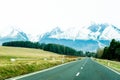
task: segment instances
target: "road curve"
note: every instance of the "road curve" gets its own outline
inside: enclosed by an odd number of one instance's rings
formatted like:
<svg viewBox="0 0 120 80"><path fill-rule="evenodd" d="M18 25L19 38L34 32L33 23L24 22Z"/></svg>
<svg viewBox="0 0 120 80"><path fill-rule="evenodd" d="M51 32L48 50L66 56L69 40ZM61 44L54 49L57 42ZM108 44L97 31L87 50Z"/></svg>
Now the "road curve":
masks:
<svg viewBox="0 0 120 80"><path fill-rule="evenodd" d="M76 61L62 66L49 70L35 74L28 76L26 76L18 78L12 78L7 80L120 80L120 75L105 67L96 62L89 58L84 58L86 59Z"/></svg>

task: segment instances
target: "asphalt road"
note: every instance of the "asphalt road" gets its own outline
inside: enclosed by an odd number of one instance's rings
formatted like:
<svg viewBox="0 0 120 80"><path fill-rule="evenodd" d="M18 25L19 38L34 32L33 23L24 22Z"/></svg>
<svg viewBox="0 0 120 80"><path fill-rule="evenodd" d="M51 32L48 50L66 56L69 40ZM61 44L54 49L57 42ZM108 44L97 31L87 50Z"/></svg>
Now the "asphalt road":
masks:
<svg viewBox="0 0 120 80"><path fill-rule="evenodd" d="M34 74L30 76L22 77L18 79L14 79L17 80L120 80L120 75L105 67L101 65L89 58L87 58L85 59L76 61L62 66L49 70L35 74Z"/></svg>

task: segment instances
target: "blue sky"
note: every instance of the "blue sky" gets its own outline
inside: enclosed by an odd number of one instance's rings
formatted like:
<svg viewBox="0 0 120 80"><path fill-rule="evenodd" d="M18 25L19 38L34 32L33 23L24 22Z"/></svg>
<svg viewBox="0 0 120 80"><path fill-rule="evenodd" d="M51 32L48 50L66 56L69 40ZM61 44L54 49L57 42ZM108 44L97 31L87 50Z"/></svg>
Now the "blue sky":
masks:
<svg viewBox="0 0 120 80"><path fill-rule="evenodd" d="M12 26L14 27L18 27L24 31L28 33L35 34L42 33L46 31L48 31L57 26L63 29L66 29L70 27L81 27L89 25L92 23L107 23L112 24L118 26L120 26L120 5L120 0L0 0L0 29L7 28Z"/></svg>

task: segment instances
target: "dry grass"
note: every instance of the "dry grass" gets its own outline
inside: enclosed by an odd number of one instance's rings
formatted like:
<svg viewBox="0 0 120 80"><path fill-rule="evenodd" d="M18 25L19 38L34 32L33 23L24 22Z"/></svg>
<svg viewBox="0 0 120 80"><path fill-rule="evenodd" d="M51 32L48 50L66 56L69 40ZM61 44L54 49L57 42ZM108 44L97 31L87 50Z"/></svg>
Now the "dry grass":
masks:
<svg viewBox="0 0 120 80"><path fill-rule="evenodd" d="M0 56L8 56L12 57L10 56L19 57L25 57L29 58L27 57L32 58L46 57L52 57L50 56L54 57L57 57L61 55L59 55L54 53L41 50L37 49L32 49L24 48L10 47L0 47Z"/></svg>
<svg viewBox="0 0 120 80"><path fill-rule="evenodd" d="M119 72L120 72L120 62L107 60L103 59L93 59L100 63L113 69Z"/></svg>
<svg viewBox="0 0 120 80"><path fill-rule="evenodd" d="M1 45L0 50L0 80L4 80L4 79L16 76L23 74L24 74L40 70L44 69L57 65L62 64L63 60L65 61L63 62L67 62L75 60L77 57L66 56L57 54L50 52L37 49L20 48L16 47L2 47ZM15 60L16 61L11 61L11 59Z"/></svg>

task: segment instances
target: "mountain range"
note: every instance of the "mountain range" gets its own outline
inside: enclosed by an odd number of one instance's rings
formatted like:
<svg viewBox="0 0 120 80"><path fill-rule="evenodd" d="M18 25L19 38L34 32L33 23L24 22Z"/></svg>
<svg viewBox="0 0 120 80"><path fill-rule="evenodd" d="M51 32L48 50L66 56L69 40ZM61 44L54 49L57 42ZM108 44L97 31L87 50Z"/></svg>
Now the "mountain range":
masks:
<svg viewBox="0 0 120 80"><path fill-rule="evenodd" d="M105 24L91 24L90 26L82 27L75 27L69 28L66 30L62 30L58 27L55 28L48 32L46 30L46 33L35 36L34 37L29 34L29 35L21 30L13 28L9 29L9 31L7 31L7 33L0 32L0 44L4 43L2 42L15 41L22 41L20 40L25 41L34 41L34 40L41 43L52 43L59 44L71 47L78 50L89 51L94 51L98 48L108 46L112 38L113 39L120 40L120 29L117 27L113 25Z"/></svg>
<svg viewBox="0 0 120 80"><path fill-rule="evenodd" d="M22 30L14 28L10 27L12 28L6 29L8 30L2 31L0 33L0 44L5 43L3 42L16 41L29 41L29 39L26 33L25 34Z"/></svg>

